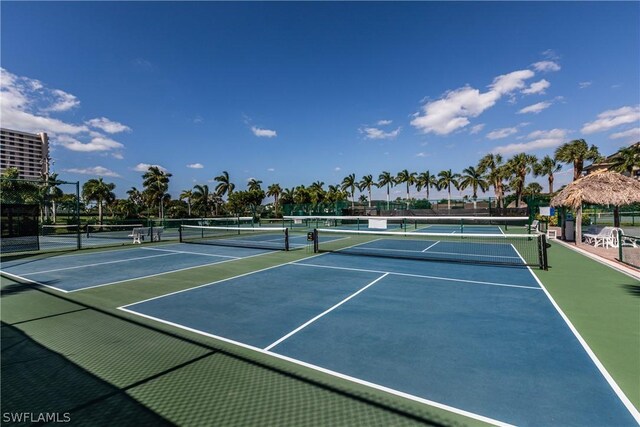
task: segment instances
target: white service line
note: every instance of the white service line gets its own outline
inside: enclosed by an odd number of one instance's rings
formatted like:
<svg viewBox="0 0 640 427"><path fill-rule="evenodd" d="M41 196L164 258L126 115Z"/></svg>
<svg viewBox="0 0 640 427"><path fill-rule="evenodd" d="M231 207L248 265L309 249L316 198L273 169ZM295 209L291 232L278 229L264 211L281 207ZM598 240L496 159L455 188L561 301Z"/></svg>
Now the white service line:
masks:
<svg viewBox="0 0 640 427"><path fill-rule="evenodd" d="M432 244L420 252L425 252L429 250L431 248L439 243L440 243L440 241L436 241L436 242Z"/></svg>
<svg viewBox="0 0 640 427"><path fill-rule="evenodd" d="M145 247L143 248L139 248L141 249L155 251L172 252L178 254L187 254L214 257L228 258L239 259L243 257L230 256L226 255L210 254L201 253L188 251L184 251L168 249L153 248L149 247Z"/></svg>
<svg viewBox="0 0 640 427"><path fill-rule="evenodd" d="M61 268L28 273L22 276L28 276L53 272L75 269L91 267L102 265L112 264L132 261L137 260L146 259L171 255L175 255L175 253L166 253L168 254L151 255L149 256L130 258L122 260L109 261L105 262L88 264L78 266L68 267Z"/></svg>
<svg viewBox="0 0 640 427"><path fill-rule="evenodd" d="M301 330L309 325L345 303L364 291L385 277L389 275L389 273L385 273L359 290L323 312L306 322L300 326L279 339L263 349L266 351L268 351Z"/></svg>

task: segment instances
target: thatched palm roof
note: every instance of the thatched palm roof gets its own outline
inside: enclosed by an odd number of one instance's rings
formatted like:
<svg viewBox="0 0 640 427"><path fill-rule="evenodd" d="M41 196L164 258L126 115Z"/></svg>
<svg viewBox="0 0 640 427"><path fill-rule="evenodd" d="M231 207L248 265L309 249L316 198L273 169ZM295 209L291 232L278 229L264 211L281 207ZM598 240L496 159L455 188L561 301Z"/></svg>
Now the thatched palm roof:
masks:
<svg viewBox="0 0 640 427"><path fill-rule="evenodd" d="M578 208L583 203L620 206L640 202L640 181L639 181L616 172L606 171L589 174L569 184L565 188L552 198L551 203L552 206L566 206L574 208Z"/></svg>

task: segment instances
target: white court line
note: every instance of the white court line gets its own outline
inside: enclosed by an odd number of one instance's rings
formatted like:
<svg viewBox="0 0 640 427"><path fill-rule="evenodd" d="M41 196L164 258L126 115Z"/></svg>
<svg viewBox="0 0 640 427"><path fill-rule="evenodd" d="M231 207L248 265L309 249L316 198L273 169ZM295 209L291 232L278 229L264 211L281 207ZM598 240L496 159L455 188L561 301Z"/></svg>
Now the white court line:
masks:
<svg viewBox="0 0 640 427"><path fill-rule="evenodd" d="M31 272L23 275L28 276L53 272L75 269L91 267L110 264L126 262L137 260L153 258L172 255L175 255L175 253L169 253L167 254L151 255L149 256L130 258L122 260L117 260L98 263L87 264L78 266L67 267L56 269L47 270L35 272Z"/></svg>
<svg viewBox="0 0 640 427"><path fill-rule="evenodd" d="M241 257L224 255L210 254L201 253L188 251L184 251L168 249L153 248L149 247L144 247L146 248L139 248L141 249L154 251L158 251L171 252L178 254L187 254L204 256L215 257L229 258L238 259L243 258Z"/></svg>
<svg viewBox="0 0 640 427"><path fill-rule="evenodd" d="M470 283L504 287L523 288L525 289L540 290L540 288L531 286L490 282L444 277L423 275L406 273L388 272L377 270L343 267L320 265L303 263L298 261L290 263L293 265L308 267L312 267L343 270L376 273L382 274L387 273L393 275L409 277L423 278L435 280L450 281L464 283Z"/></svg>
<svg viewBox="0 0 640 427"><path fill-rule="evenodd" d="M23 281L40 286L42 286L50 288L60 292L66 293L70 292L69 291L49 285L30 279L11 273L10 273L6 271L0 270L0 273L9 277L16 280Z"/></svg>
<svg viewBox="0 0 640 427"><path fill-rule="evenodd" d="M459 255L473 257L484 257L497 259L506 258L511 258L518 259L520 258L515 256L501 255L494 255L474 254L457 252L453 252L431 251L430 253L436 254L451 255ZM363 246L362 250L370 251L378 251L389 252L387 251L410 253L421 253L418 251L403 249L380 248L364 247ZM354 245L347 248L342 248L333 252L340 252L357 246L359 245ZM364 245L371 242L359 244ZM356 248L357 251L359 248Z"/></svg>
<svg viewBox="0 0 640 427"><path fill-rule="evenodd" d="M127 309L124 305L118 309L131 314L162 323L187 331L195 333L215 339L279 359L283 360L339 378L358 384L366 386L393 395L441 409L476 420L502 427L514 427L513 425L481 415L434 401L423 398L384 386L334 371L315 365L254 346L192 328L176 323Z"/></svg>
<svg viewBox="0 0 640 427"><path fill-rule="evenodd" d="M540 279L536 276L531 268L527 266L530 273L537 282L551 303L565 322L578 341L597 368L634 419L640 425L640 413L631 402L622 389L618 385L613 378L608 372L604 366L599 360L596 355L571 322L567 315L562 310L545 287Z"/></svg>
<svg viewBox="0 0 640 427"><path fill-rule="evenodd" d="M167 271L143 276L130 278L112 282L85 287L73 290L66 292L75 292L84 290L89 289L117 284L130 281L140 280L183 271L204 267L235 261L269 254L274 252L266 252L264 253L258 254L241 258L228 259L223 261L215 262L188 267Z"/></svg>
<svg viewBox="0 0 640 427"><path fill-rule="evenodd" d="M350 300L370 287L385 277L389 275L389 273L385 273L346 298L313 318L303 324L274 342L268 346L263 349L267 351L271 349L295 334L306 327L314 322Z"/></svg>
<svg viewBox="0 0 640 427"><path fill-rule="evenodd" d="M429 250L431 248L439 243L440 243L440 241L436 241L436 242L432 244L420 252L425 252Z"/></svg>

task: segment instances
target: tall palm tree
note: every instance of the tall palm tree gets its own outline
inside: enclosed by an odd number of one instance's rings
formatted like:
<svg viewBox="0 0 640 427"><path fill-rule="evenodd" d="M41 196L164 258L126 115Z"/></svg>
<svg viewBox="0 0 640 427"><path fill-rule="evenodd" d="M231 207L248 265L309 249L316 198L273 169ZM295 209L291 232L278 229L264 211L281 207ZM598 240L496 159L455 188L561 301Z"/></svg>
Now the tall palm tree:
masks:
<svg viewBox="0 0 640 427"><path fill-rule="evenodd" d="M348 196L348 193L341 189L340 185L329 185L326 195L326 200L331 203L333 203L345 200Z"/></svg>
<svg viewBox="0 0 640 427"><path fill-rule="evenodd" d="M371 174L362 177L361 181L359 183L359 187L361 191L367 190L369 195L368 200L368 207L371 207L371 187L375 185L375 183Z"/></svg>
<svg viewBox="0 0 640 427"><path fill-rule="evenodd" d="M391 173L387 171L383 171L378 178L377 187L386 187L387 206L387 210L391 209L390 208L390 188L395 185L395 177Z"/></svg>
<svg viewBox="0 0 640 427"><path fill-rule="evenodd" d="M96 201L98 209L98 220L99 224L102 224L103 218L103 203L107 203L112 202L116 198L113 192L115 185L114 183L105 183L101 177L97 179L90 179L86 182L84 184L82 188L82 195L85 200L89 202L92 201Z"/></svg>
<svg viewBox="0 0 640 427"><path fill-rule="evenodd" d="M609 169L620 173L628 173L632 176L634 169L640 168L640 143L636 143L628 147L621 148L619 152L612 158L612 164Z"/></svg>
<svg viewBox="0 0 640 427"><path fill-rule="evenodd" d="M587 142L583 139L577 139L559 146L555 152L555 158L559 161L567 164L572 163L574 170L574 181L581 177L585 160L597 161L600 157L600 153L595 145L588 146Z"/></svg>
<svg viewBox="0 0 640 427"><path fill-rule="evenodd" d="M522 202L522 197L525 186L526 175L532 171L537 162L536 156L524 153L520 153L513 156L507 163L507 168L511 171L512 177L510 183L516 194L516 207L520 206Z"/></svg>
<svg viewBox="0 0 640 427"><path fill-rule="evenodd" d="M534 176L548 176L549 194L553 193L554 172L555 173L561 170L562 166L556 159L548 155L547 155L533 167Z"/></svg>
<svg viewBox="0 0 640 427"><path fill-rule="evenodd" d="M230 181L229 175L227 171L223 171L221 175L215 177L214 180L219 183L215 188L215 192L222 197L226 195L228 196L232 194L235 188L235 184Z"/></svg>
<svg viewBox="0 0 640 427"><path fill-rule="evenodd" d="M422 188L426 188L426 198L428 201L430 194L430 188L435 188L439 190L438 181L435 175L430 174L428 170L419 174L416 179L416 188L418 192L422 190Z"/></svg>
<svg viewBox="0 0 640 427"><path fill-rule="evenodd" d="M58 186L61 182L58 182L58 173L51 173L46 181L47 185L47 198L51 201L52 209L52 220L54 224L56 222L57 208L57 203L62 197L64 193Z"/></svg>
<svg viewBox="0 0 640 427"><path fill-rule="evenodd" d="M274 183L270 185L269 185L267 189L266 195L270 197L274 197L275 212L278 213L279 207L279 198L282 192L282 189L278 183Z"/></svg>
<svg viewBox="0 0 640 427"><path fill-rule="evenodd" d="M193 195L193 191L191 190L183 190L180 195L179 198L181 200L187 199L188 212L188 216L191 217L191 209L192 205L191 203Z"/></svg>
<svg viewBox="0 0 640 427"><path fill-rule="evenodd" d="M247 187L249 191L259 191L263 188L261 188L262 181L254 178L251 178L248 182Z"/></svg>
<svg viewBox="0 0 640 427"><path fill-rule="evenodd" d="M396 179L396 184L406 184L407 198L407 209L409 209L410 203L410 187L416 183L416 179L417 173L413 172L409 172L406 168L397 174Z"/></svg>
<svg viewBox="0 0 640 427"><path fill-rule="evenodd" d="M498 208L502 207L502 201L504 193L504 185L503 181L508 173L506 168L503 167L503 160L502 155L490 153L481 158L478 164L477 171L486 176L486 178L494 188L496 200L496 205Z"/></svg>
<svg viewBox="0 0 640 427"><path fill-rule="evenodd" d="M159 208L159 216L161 220L164 216L164 204L168 190L169 178L173 175L165 171L156 166L150 166L145 174L143 174L143 185L151 202L153 203L157 203Z"/></svg>
<svg viewBox="0 0 640 427"><path fill-rule="evenodd" d="M283 205L288 204L293 204L294 202L295 189L293 188L286 188L281 192L280 201Z"/></svg>
<svg viewBox="0 0 640 427"><path fill-rule="evenodd" d="M459 185L458 178L461 176L458 174L454 174L451 169L447 170L444 170L438 173L439 180L438 181L438 186L442 189L447 187L448 195L448 210L452 209L451 208L451 186L453 186L457 189L459 189Z"/></svg>
<svg viewBox="0 0 640 427"><path fill-rule="evenodd" d="M355 207L355 189L357 185L355 174L350 174L344 178L341 184L341 188L343 191L347 191L350 196L351 194L352 200L352 212Z"/></svg>
<svg viewBox="0 0 640 427"><path fill-rule="evenodd" d="M462 190L466 189L467 187L471 187L473 191L472 200L473 198L474 210L476 207L477 193L478 187L484 193L489 187L489 182L485 180L483 175L473 166L470 166L464 169L459 181L459 189Z"/></svg>
<svg viewBox="0 0 640 427"><path fill-rule="evenodd" d="M315 181L310 185L308 189L310 194L312 203L316 204L320 203L324 200L326 193L323 187L325 182L319 181Z"/></svg>
<svg viewBox="0 0 640 427"><path fill-rule="evenodd" d="M135 187L131 187L126 193L127 193L129 200L130 200L134 203L139 206L143 204L143 197L141 192Z"/></svg>
<svg viewBox="0 0 640 427"><path fill-rule="evenodd" d="M192 192L193 206L196 211L203 217L208 217L211 211L211 207L213 200L209 187L206 184L202 185L199 184L194 186Z"/></svg>

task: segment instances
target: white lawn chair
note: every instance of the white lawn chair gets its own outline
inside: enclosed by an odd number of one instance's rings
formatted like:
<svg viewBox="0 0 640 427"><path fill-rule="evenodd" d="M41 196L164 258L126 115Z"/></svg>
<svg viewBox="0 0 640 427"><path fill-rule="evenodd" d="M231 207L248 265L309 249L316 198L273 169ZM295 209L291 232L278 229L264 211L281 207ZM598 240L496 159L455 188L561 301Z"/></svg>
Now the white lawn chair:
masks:
<svg viewBox="0 0 640 427"><path fill-rule="evenodd" d="M587 233L583 235L585 242L586 243L594 245L594 247L617 247L618 233L616 228L612 227L605 227L596 234Z"/></svg>
<svg viewBox="0 0 640 427"><path fill-rule="evenodd" d="M530 227L528 224L523 227L528 231L529 230L533 233L539 233L539 220L533 220L530 225Z"/></svg>

